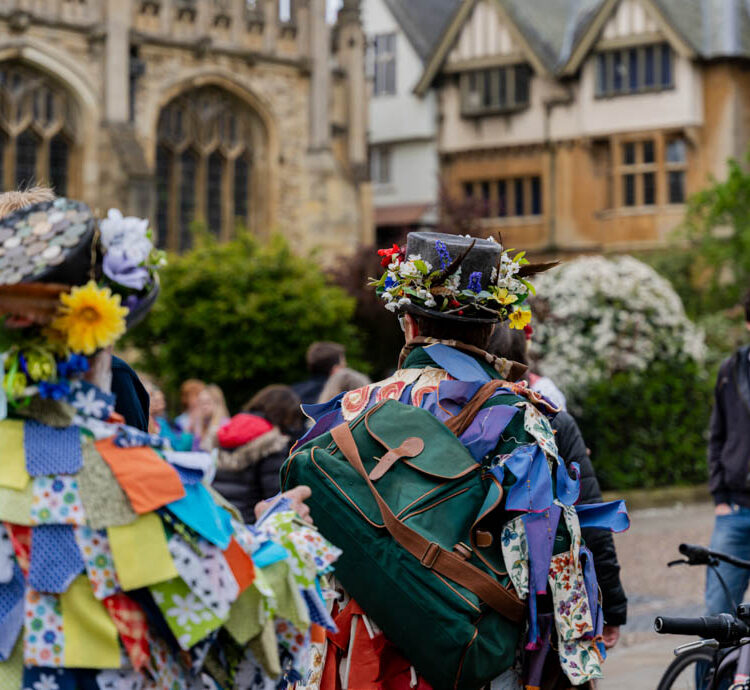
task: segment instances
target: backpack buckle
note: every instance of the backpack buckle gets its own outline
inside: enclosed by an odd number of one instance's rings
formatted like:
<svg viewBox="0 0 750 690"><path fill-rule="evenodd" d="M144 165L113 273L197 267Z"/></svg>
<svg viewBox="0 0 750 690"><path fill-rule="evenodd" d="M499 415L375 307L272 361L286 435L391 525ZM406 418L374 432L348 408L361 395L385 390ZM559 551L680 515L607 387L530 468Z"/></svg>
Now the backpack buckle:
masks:
<svg viewBox="0 0 750 690"><path fill-rule="evenodd" d="M435 542L430 542L420 560L421 565L429 569L432 569L441 551L441 547Z"/></svg>

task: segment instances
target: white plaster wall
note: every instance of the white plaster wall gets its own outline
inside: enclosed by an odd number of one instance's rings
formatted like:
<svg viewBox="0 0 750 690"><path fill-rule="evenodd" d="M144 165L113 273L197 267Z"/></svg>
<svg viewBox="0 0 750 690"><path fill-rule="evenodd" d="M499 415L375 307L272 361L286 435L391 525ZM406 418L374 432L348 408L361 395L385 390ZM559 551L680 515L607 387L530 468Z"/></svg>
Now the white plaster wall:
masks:
<svg viewBox="0 0 750 690"><path fill-rule="evenodd" d="M438 195L438 180L439 170L437 150L434 142L413 142L391 146L391 183L373 186L374 200L376 207L382 207L435 202Z"/></svg>
<svg viewBox="0 0 750 690"><path fill-rule="evenodd" d="M701 125L703 120L702 76L691 61L675 54L675 88L665 91L600 99L595 96L596 62L595 57L589 57L583 65L579 79L569 86L572 100L569 106L555 104L548 124L551 140L562 140L632 131ZM515 114L477 118L461 118L460 92L457 83L451 82L441 89L444 119L440 139L440 150L446 152L540 143L545 140L545 102L554 97L556 102L566 95L564 89L534 74L531 83L530 107Z"/></svg>
<svg viewBox="0 0 750 690"><path fill-rule="evenodd" d="M573 88L575 102L569 107L558 107L553 110L550 129L554 139L563 139L602 135L618 132L702 125L703 119L703 110L702 78L700 72L690 60L675 54L674 68L675 72L675 88L659 92L603 98L595 97L596 73L596 59L593 55L588 58L582 68L580 79Z"/></svg>
<svg viewBox="0 0 750 690"><path fill-rule="evenodd" d="M437 131L435 94L432 90L423 98L419 98L413 94L413 90L422 73L423 63L407 38L382 0L364 0L362 16L364 28L369 42L377 34L397 32L396 61L396 95L371 97L370 102L370 143L429 137L434 137Z"/></svg>

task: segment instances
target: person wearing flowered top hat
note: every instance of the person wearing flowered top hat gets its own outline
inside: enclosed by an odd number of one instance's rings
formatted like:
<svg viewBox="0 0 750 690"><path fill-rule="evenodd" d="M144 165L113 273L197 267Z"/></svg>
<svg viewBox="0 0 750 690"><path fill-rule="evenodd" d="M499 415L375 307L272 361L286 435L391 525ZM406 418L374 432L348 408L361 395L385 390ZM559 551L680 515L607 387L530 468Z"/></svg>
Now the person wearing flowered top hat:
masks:
<svg viewBox="0 0 750 690"><path fill-rule="evenodd" d="M158 294L162 254L154 249L147 221L125 217L114 209L99 223L85 204L62 198L36 203L0 218L0 449L0 687L26 690L236 688L285 686L303 676L309 643L334 627L325 607L326 576L339 554L312 526L299 520L287 499L276 500L252 529L242 524L239 513L210 488L211 455L173 451L164 440L123 423L113 408L111 350L120 336L146 314Z"/></svg>
<svg viewBox="0 0 750 690"><path fill-rule="evenodd" d="M425 409L443 422L458 414L480 389L498 387L482 409L481 430L472 425L458 437L477 463L497 477L505 491L501 508L503 520L485 540L500 546L515 597L527 604L525 633L514 657L495 660L499 675L492 688L585 686L601 676L605 650L602 638L603 621L593 569L584 565L592 559L580 536L581 524L620 531L629 525L623 502L600 506L580 515L576 503L580 485L559 458L549 420L558 409L519 380L526 367L485 351L496 323L507 322L514 330L527 327L532 317L527 301L534 288L528 279L550 265L531 265L521 252L513 255L494 240L428 232L409 233L406 246L379 250L384 273L370 282L386 308L399 318L406 341L392 377L343 394L329 403L305 409L314 424L288 461L282 476L293 474L295 458L317 453L316 439L320 438L321 453L331 435L340 448L336 433L344 426L353 427L388 399ZM340 630L317 649L318 670L308 688L335 690L341 677L352 687L428 689L430 630L425 631L419 669L386 638L401 635L402 620L387 600L375 601L372 588L367 591L370 607L364 609L346 593L356 589L363 569L344 552L339 562L340 598L332 612ZM309 501L310 513L324 535L335 540L336 526L344 516L330 515L331 499L316 503L315 488ZM569 533L570 549L554 554L548 543L560 525ZM431 568L423 559L417 564Z"/></svg>

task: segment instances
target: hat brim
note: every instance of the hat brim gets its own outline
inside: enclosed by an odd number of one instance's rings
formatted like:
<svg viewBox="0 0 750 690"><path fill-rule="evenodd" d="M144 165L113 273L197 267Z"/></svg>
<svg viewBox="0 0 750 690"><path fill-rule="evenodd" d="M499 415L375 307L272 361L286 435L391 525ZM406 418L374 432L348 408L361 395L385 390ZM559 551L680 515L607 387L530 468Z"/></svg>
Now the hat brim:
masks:
<svg viewBox="0 0 750 690"><path fill-rule="evenodd" d="M434 319L464 323L483 324L495 324L500 321L500 317L479 317L460 315L456 313L451 313L447 314L438 310L429 309L413 304L409 304L403 308L406 312Z"/></svg>
<svg viewBox="0 0 750 690"><path fill-rule="evenodd" d="M150 289L146 296L140 300L134 309L131 309L126 317L126 326L129 331L139 324L147 316L154 304L160 293L160 282L158 274L154 274L154 280Z"/></svg>

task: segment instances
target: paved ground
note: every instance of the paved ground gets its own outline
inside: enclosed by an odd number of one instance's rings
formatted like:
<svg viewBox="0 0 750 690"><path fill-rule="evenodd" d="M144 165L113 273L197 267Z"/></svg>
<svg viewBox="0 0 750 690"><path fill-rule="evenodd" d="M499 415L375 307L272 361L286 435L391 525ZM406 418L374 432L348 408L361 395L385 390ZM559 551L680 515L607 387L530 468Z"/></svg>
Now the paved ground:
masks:
<svg viewBox="0 0 750 690"><path fill-rule="evenodd" d="M609 656L604 667L606 679L598 684L599 690L651 690L655 688L663 670L674 657L672 651L680 642L680 638L657 635L653 630L653 620L656 615L701 615L703 611L703 588L705 573L703 569L684 566L667 568L666 562L680 557L676 547L682 542L708 544L713 523L712 505L707 504L694 505L638 511L632 514L632 525L628 532L614 536L622 569L623 582L629 597L629 623L623 630L623 636L619 645Z"/></svg>

